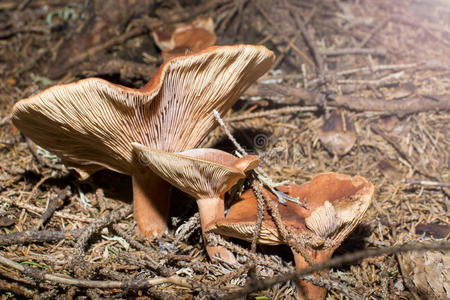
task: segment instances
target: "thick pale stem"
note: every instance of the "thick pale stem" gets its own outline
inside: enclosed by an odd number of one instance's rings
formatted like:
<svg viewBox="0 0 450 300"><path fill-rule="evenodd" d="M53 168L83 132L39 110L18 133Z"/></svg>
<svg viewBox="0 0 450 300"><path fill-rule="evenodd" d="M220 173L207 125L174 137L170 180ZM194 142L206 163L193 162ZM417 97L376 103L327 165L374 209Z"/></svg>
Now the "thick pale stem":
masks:
<svg viewBox="0 0 450 300"><path fill-rule="evenodd" d="M197 202L198 207L200 216L202 233L204 238L203 239L206 244L205 234L205 230L209 224L217 219L220 219L224 218L224 200L219 197L214 198L208 198L198 199ZM212 261L215 261L215 257L219 256L225 261L231 264L235 264L236 260L234 256L230 251L225 248L221 246L210 246L206 245L206 248L208 255Z"/></svg>
<svg viewBox="0 0 450 300"><path fill-rule="evenodd" d="M137 223L140 233L144 236L154 237L163 234L167 228L167 219L169 214L170 204L171 185L149 170L139 170L132 176L133 188L134 216Z"/></svg>
<svg viewBox="0 0 450 300"><path fill-rule="evenodd" d="M313 300L321 300L325 299L327 293L326 289L319 287L305 280L297 280L296 284L297 286L297 291L298 299ZM320 251L308 251L309 255L313 258L316 263L320 263L324 262L330 258L332 254L332 251L326 250ZM293 251L296 269L299 270L309 267L308 263L303 257L300 253Z"/></svg>

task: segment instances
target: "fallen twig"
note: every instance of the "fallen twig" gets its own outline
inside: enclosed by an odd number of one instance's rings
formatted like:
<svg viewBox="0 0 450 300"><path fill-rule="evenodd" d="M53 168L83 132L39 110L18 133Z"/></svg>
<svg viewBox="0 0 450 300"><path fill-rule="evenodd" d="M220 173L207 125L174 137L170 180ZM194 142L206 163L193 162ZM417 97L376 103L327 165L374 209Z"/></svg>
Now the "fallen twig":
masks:
<svg viewBox="0 0 450 300"><path fill-rule="evenodd" d="M320 74L322 75L324 71L324 63L320 53L315 45L315 43L313 39L310 35L307 29L298 13L294 13L294 18L298 28L299 28L302 33L303 36L306 43L310 49Z"/></svg>
<svg viewBox="0 0 450 300"><path fill-rule="evenodd" d="M159 272L161 274L166 275L170 273L169 269L163 264L162 264L156 260L159 259L157 251L151 248L145 246L129 236L126 232L121 229L119 225L115 224L113 224L113 229L132 246L139 250L144 251L146 254L146 260L147 260L153 265L152 269Z"/></svg>
<svg viewBox="0 0 450 300"><path fill-rule="evenodd" d="M224 119L225 122L231 122L242 121L244 120L264 117L275 117L281 114L291 114L299 112L304 112L317 111L318 109L317 107L309 106L287 106L289 107L284 107L282 108L264 111L252 113L229 117Z"/></svg>
<svg viewBox="0 0 450 300"><path fill-rule="evenodd" d="M64 202L70 195L70 190L71 189L67 188L63 190L58 192L57 195L49 199L47 205L46 211L41 215L41 218L35 226L36 231L37 230L49 220L55 211L61 207L64 203Z"/></svg>
<svg viewBox="0 0 450 300"><path fill-rule="evenodd" d="M450 241L444 241L442 242L435 242L421 245L416 243L408 244L386 248L374 249L368 249L346 254L329 260L321 264L317 264L305 269L280 275L272 278L264 279L251 280L248 285L236 292L231 293L221 298L222 299L235 299L241 297L245 297L247 294L268 288L276 284L291 280L303 278L305 276L316 272L322 270L343 265L354 263L364 258L385 255L390 255L398 253L413 251L440 250L450 250Z"/></svg>
<svg viewBox="0 0 450 300"><path fill-rule="evenodd" d="M63 69L66 70L71 67L84 61L89 57L94 55L99 52L107 49L113 46L118 44L122 44L129 39L143 34L149 30L144 27L137 27L121 35L111 39L99 45L96 45L68 60Z"/></svg>
<svg viewBox="0 0 450 300"><path fill-rule="evenodd" d="M253 180L252 184L252 188L256 196L257 200L258 213L257 214L257 221L255 225L254 234L251 245L251 251L254 252L256 251L256 247L257 241L259 237L263 220L265 207L264 196L262 195L260 187L257 181Z"/></svg>
<svg viewBox="0 0 450 300"><path fill-rule="evenodd" d="M359 44L359 47L363 48L367 43L375 34L376 33L387 24L390 19L389 17L387 18L385 18L378 23L367 35Z"/></svg>
<svg viewBox="0 0 450 300"><path fill-rule="evenodd" d="M27 298L33 298L36 292L26 288L23 286L14 282L9 282L5 280L0 280L0 290L3 291L8 291L12 292L17 295L23 296Z"/></svg>
<svg viewBox="0 0 450 300"><path fill-rule="evenodd" d="M79 230L65 231L59 231L45 230L39 231L31 230L19 232L8 234L0 235L0 246L19 245L27 244L32 243L37 243L57 241L68 239L73 240L77 239L81 234L83 230L77 229Z"/></svg>
<svg viewBox="0 0 450 300"><path fill-rule="evenodd" d="M346 107L352 110L361 111L379 111L392 114L402 114L433 110L442 111L450 111L450 95L442 95L440 96L434 96L433 99L440 99L437 101L431 100L427 98L417 97L411 99L387 101L383 99L370 99L358 97L346 96L331 96L330 98L334 100L334 103L328 103L332 106L337 106Z"/></svg>
<svg viewBox="0 0 450 300"><path fill-rule="evenodd" d="M12 116L10 114L4 117L0 120L0 127L4 125L8 122L10 121Z"/></svg>
<svg viewBox="0 0 450 300"><path fill-rule="evenodd" d="M402 181L407 184L416 185L430 186L439 187L450 187L450 182L446 182L430 181L421 180L411 179L403 179Z"/></svg>
<svg viewBox="0 0 450 300"><path fill-rule="evenodd" d="M17 201L17 199L11 199L6 197L0 196L0 201L3 202L13 205L20 208L26 209L26 210L35 214L41 214L45 212L44 208L37 207L33 205ZM55 216L67 219L69 219L86 223L91 223L95 221L95 220L96 219L87 217L75 215L63 212L57 211L54 214Z"/></svg>
<svg viewBox="0 0 450 300"><path fill-rule="evenodd" d="M126 290L140 290L148 288L152 286L167 283L190 288L192 287L186 278L175 275L168 277L158 277L149 279L141 280L116 281L92 280L85 280L72 278L65 275L55 274L50 274L32 267L23 265L6 258L0 254L0 262L3 266L12 268L21 272L30 277L40 280L44 280L55 283L87 288L118 288Z"/></svg>
<svg viewBox="0 0 450 300"><path fill-rule="evenodd" d="M8 30L2 31L0 31L0 39L3 39L8 38L20 33L36 33L46 35L50 33L50 32L49 28L43 27L37 27L29 26L27 27L23 27L13 28Z"/></svg>
<svg viewBox="0 0 450 300"><path fill-rule="evenodd" d="M121 220L133 212L133 208L130 204L126 206L116 210L92 223L89 227L84 229L82 234L77 242L76 248L84 248L87 242L93 233L107 226L112 223L115 223Z"/></svg>
<svg viewBox="0 0 450 300"><path fill-rule="evenodd" d="M378 49L360 48L344 48L342 49L332 49L321 51L320 53L325 56L334 56L347 55L360 54L367 55L367 54L379 56L385 56L386 54L386 50L382 49Z"/></svg>

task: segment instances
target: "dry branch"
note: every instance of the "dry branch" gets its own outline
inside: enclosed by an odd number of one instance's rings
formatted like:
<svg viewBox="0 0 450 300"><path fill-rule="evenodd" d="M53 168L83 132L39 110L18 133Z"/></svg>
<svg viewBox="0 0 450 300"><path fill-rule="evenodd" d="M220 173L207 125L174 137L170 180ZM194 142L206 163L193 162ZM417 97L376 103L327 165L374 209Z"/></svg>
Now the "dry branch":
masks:
<svg viewBox="0 0 450 300"><path fill-rule="evenodd" d="M177 275L165 278L166 277L158 277L149 279L141 280L117 281L90 280L76 279L61 274L52 274L27 266L25 266L6 258L0 255L0 262L3 266L12 268L21 272L28 276L41 281L45 280L54 283L87 288L101 288L105 289L114 288L118 288L126 290L140 290L148 288L152 286L161 284L168 283L190 288L191 284L184 278Z"/></svg>
<svg viewBox="0 0 450 300"><path fill-rule="evenodd" d="M70 195L70 190L71 189L67 188L63 190L58 192L58 194L50 199L49 200L46 211L42 214L41 218L35 226L36 231L37 230L49 220L55 211L61 207L64 203L64 202Z"/></svg>
<svg viewBox="0 0 450 300"><path fill-rule="evenodd" d="M57 231L45 230L39 231L29 230L31 231L26 231L8 234L4 235L0 235L0 246L19 245L33 243L37 243L57 241L68 239L74 240L78 238L81 234L83 230L63 231Z"/></svg>
<svg viewBox="0 0 450 300"><path fill-rule="evenodd" d="M333 106L339 106L358 111L377 111L394 114L402 114L433 110L440 111L450 111L450 95L432 96L432 98L437 100L432 100L422 97L416 97L411 99L387 101L383 99L371 99L349 96L339 96L331 97L335 102L329 104Z"/></svg>
<svg viewBox="0 0 450 300"><path fill-rule="evenodd" d="M450 241L444 241L442 242L436 242L419 245L417 243L411 244L405 244L398 246L376 249L369 249L346 254L329 260L326 262L321 264L317 264L305 269L280 275L275 277L261 280L261 279L251 281L243 288L236 292L228 294L220 299L235 299L241 297L245 297L247 294L268 288L276 284L296 279L302 278L307 275L326 269L349 264L354 263L364 258L385 255L390 255L398 253L413 251L442 250L450 250Z"/></svg>

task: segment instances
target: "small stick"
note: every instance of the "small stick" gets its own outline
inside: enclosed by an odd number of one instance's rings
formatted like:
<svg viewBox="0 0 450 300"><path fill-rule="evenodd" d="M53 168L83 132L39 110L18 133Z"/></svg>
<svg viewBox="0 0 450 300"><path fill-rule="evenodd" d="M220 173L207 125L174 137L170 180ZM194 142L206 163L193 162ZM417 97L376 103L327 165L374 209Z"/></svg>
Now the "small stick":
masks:
<svg viewBox="0 0 450 300"><path fill-rule="evenodd" d="M149 30L144 27L137 27L121 35L111 39L99 45L94 46L68 60L63 69L67 69L75 65L80 63L99 52L118 44L122 44L129 39L130 39L143 34Z"/></svg>
<svg viewBox="0 0 450 300"><path fill-rule="evenodd" d="M75 247L79 249L84 249L88 240L92 235L92 234L101 229L109 225L109 224L118 222L133 212L133 208L130 204L126 206L116 210L92 223L87 228L83 229L83 234L79 238L77 242Z"/></svg>
<svg viewBox="0 0 450 300"><path fill-rule="evenodd" d="M360 48L363 48L372 37L383 27L387 24L390 19L390 17L388 17L384 19L373 28L367 35L359 45Z"/></svg>
<svg viewBox="0 0 450 300"><path fill-rule="evenodd" d="M168 277L159 277L141 280L121 281L86 280L76 279L66 276L67 275L52 274L27 266L18 263L4 257L5 256L0 255L0 263L4 266L12 268L21 272L28 276L29 276L38 280L46 280L55 283L87 288L116 288L134 290L140 290L148 288L152 286L167 283L171 283L175 285L191 288L192 286L187 279L176 275Z"/></svg>
<svg viewBox="0 0 450 300"><path fill-rule="evenodd" d="M408 64L386 65L381 65L364 67L352 69L345 70L330 74L333 77L352 75L353 74L363 72L374 72L390 70L400 70L409 69L417 67L417 64L413 63L415 64ZM319 82L322 82L323 78L317 78L313 80L311 80L309 84L311 85L315 84Z"/></svg>
<svg viewBox="0 0 450 300"><path fill-rule="evenodd" d="M38 243L45 242L58 241L67 239L74 240L78 238L82 234L82 230L78 229L79 230L65 231L57 231L45 230L39 231L31 230L7 234L0 235L0 246L20 245L32 243Z"/></svg>
<svg viewBox="0 0 450 300"><path fill-rule="evenodd" d="M450 187L450 182L444 182L432 181L428 181L412 179L404 179L401 181L407 184L416 185L430 186L441 187Z"/></svg>
<svg viewBox="0 0 450 300"><path fill-rule="evenodd" d="M378 49L360 48L344 48L342 49L332 49L321 51L320 53L325 56L334 56L349 55L360 54L365 55L367 54L379 56L385 56L386 54L386 50L382 49Z"/></svg>
<svg viewBox="0 0 450 300"><path fill-rule="evenodd" d="M314 65L312 61L301 51L296 47L293 43L297 37L296 36L292 39L291 39L285 34L285 30L279 26L280 25L269 17L269 13L264 10L260 5L255 5L255 6L262 16L272 24L272 25L284 40L288 43L288 49L287 47L286 52L291 48L295 49L295 53L299 54L299 56L314 67Z"/></svg>
<svg viewBox="0 0 450 300"><path fill-rule="evenodd" d="M241 121L249 119L264 117L275 117L281 114L291 114L299 112L311 112L316 111L319 109L317 107L309 106L287 106L289 107L284 107L282 108L264 111L260 112L245 114L239 116L235 116L229 117L224 119L225 122L232 122Z"/></svg>
<svg viewBox="0 0 450 300"><path fill-rule="evenodd" d="M249 260L254 261L255 265L264 266L281 271L285 272L294 270L291 268L285 267L280 265L279 263L275 263L268 257L258 253L254 253L243 248L231 242L226 240L221 236L217 234L210 232L207 236L208 242L212 245L219 245L225 247L231 251L243 256L246 256Z"/></svg>
<svg viewBox="0 0 450 300"><path fill-rule="evenodd" d="M14 282L9 282L5 280L0 279L0 290L3 291L9 291L17 295L23 296L27 298L33 298L33 297L36 293L37 292L26 288L23 286ZM7 299L7 297L3 298L2 296L3 299Z"/></svg>
<svg viewBox="0 0 450 300"><path fill-rule="evenodd" d="M337 291L342 294L344 294L350 299L362 300L366 298L354 292L345 284L341 282L340 283L339 277L335 276L335 278L320 277L312 275L308 275L303 278L304 280L312 282L314 285L322 287L327 289L328 290L333 290Z"/></svg>
<svg viewBox="0 0 450 300"><path fill-rule="evenodd" d="M98 188L95 193L98 206L100 210L100 214L102 214L106 209L106 203L104 195L104 193L103 189L99 188Z"/></svg>
<svg viewBox="0 0 450 300"><path fill-rule="evenodd" d="M33 187L30 193L25 201L25 202L29 202L36 192L39 187L47 180L52 177L51 175L47 175L39 180Z"/></svg>
<svg viewBox="0 0 450 300"><path fill-rule="evenodd" d="M112 223L118 222L127 216L132 212L133 208L130 204L126 206L121 208L113 211L109 214L95 221L82 231L83 232L78 239L76 243L73 255L71 260L71 264L77 277L85 277L89 272L93 266L93 264L87 262L84 257L84 249L88 241L92 235L96 232Z"/></svg>
<svg viewBox="0 0 450 300"><path fill-rule="evenodd" d="M186 241L192 234L196 229L200 228L200 217L198 212L197 212L186 221L186 222L179 226L175 232L175 236L178 241Z"/></svg>
<svg viewBox="0 0 450 300"><path fill-rule="evenodd" d="M306 207L305 204L300 202L299 199L291 197L277 190L276 187L280 185L286 184L288 182L275 183L265 171L260 167L258 167L253 170L256 173L258 180L262 182L266 186L276 195L280 203L286 204L286 201L290 201L296 203L301 206ZM237 156L242 157L248 154L232 135L217 111L218 110L214 110L213 113L216 119L221 126L225 132L227 136L238 150L237 152Z"/></svg>
<svg viewBox="0 0 450 300"><path fill-rule="evenodd" d="M34 227L36 229L34 230L39 230L41 226L45 224L51 217L55 211L61 207L66 199L70 196L70 188L67 188L63 190L58 192L57 195L49 199L46 210L41 216L41 218Z"/></svg>
<svg viewBox="0 0 450 300"><path fill-rule="evenodd" d="M259 238L260 233L263 219L264 215L264 211L265 207L264 198L258 185L257 182L253 181L252 184L252 188L256 196L257 200L258 212L257 217L257 221L255 225L254 234L251 245L251 251L254 253L256 250L257 239Z"/></svg>
<svg viewBox="0 0 450 300"><path fill-rule="evenodd" d="M3 202L7 203L26 210L37 215L45 212L45 209L30 204L18 202L17 199L11 199L7 197L0 196L0 200ZM81 222L87 223L91 223L95 221L95 220L96 219L87 217L79 216L63 212L57 211L55 211L54 214L55 216L60 217L65 219L69 219Z"/></svg>
<svg viewBox="0 0 450 300"><path fill-rule="evenodd" d="M113 224L112 226L116 233L123 238L132 246L139 250L144 251L147 255L146 259L150 261L154 266L154 269L157 270L161 268L165 268L166 267L160 265L154 258L154 257L158 257L159 253L155 250L149 247L144 246L133 238L132 238L123 230L122 230L118 224ZM168 270L164 270L167 271L168 273Z"/></svg>
<svg viewBox="0 0 450 300"><path fill-rule="evenodd" d="M294 17L295 21L303 36L306 43L310 49L312 53L320 74L323 74L324 70L324 63L320 53L317 49L314 42L300 16L296 13L295 12Z"/></svg>
<svg viewBox="0 0 450 300"><path fill-rule="evenodd" d="M34 26L30 26L26 27L25 26L21 27L15 28L9 30L1 31L0 32L0 39L5 39L13 36L20 33L34 33L46 35L50 33L50 30L44 27L44 28L40 26L38 27Z"/></svg>
<svg viewBox="0 0 450 300"><path fill-rule="evenodd" d="M387 101L383 99L366 98L360 97L338 95L329 97L335 102L331 102L327 105L346 107L352 110L361 111L379 111L387 114L410 113L425 111L450 111L450 96L448 95L435 96L434 98L439 99L438 101L430 100L420 96L408 99L393 101Z"/></svg>
<svg viewBox="0 0 450 300"><path fill-rule="evenodd" d="M0 127L4 125L10 121L12 117L12 116L13 115L9 114L7 115L1 119L0 120Z"/></svg>

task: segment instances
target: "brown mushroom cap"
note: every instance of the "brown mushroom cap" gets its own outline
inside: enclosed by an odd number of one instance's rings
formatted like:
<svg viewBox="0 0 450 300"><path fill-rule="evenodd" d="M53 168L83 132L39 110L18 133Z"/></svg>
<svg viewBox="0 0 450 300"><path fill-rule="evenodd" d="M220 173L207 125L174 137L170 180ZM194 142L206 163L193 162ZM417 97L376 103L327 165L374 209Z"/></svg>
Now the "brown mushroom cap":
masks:
<svg viewBox="0 0 450 300"><path fill-rule="evenodd" d="M212 18L202 19L204 18L199 18L188 24L180 24L172 33L158 30L153 31L152 34L156 44L162 51L163 58L166 60L177 56L186 54L188 52L196 52L215 44L216 38L214 31L214 24Z"/></svg>
<svg viewBox="0 0 450 300"><path fill-rule="evenodd" d="M357 140L357 136L353 122L344 112L332 111L329 116L325 121L324 125L319 129L319 138L321 142L328 151L334 154L343 155L349 152Z"/></svg>
<svg viewBox="0 0 450 300"><path fill-rule="evenodd" d="M223 114L230 108L246 88L269 69L274 59L273 53L262 46L235 45L209 48L194 54L175 58L162 65L152 80L139 90L124 87L96 78L85 79L71 84L57 85L27 99L19 101L13 108L12 119L15 126L39 145L60 157L64 163L80 168L87 172L92 172L104 167L126 174L131 174L137 163L133 157L131 143L136 142L157 149L168 151L180 151L196 147L216 124L213 114L214 108Z"/></svg>
<svg viewBox="0 0 450 300"><path fill-rule="evenodd" d="M297 234L309 237L313 234L324 240L323 247L333 249L339 246L342 241L357 225L361 220L371 201L373 193L373 185L360 176L351 177L346 175L334 173L323 173L316 176L310 181L299 186L295 184L279 187L279 190L292 197L299 197L301 202L306 202L307 208L302 207L290 201L285 205L277 204L282 219L286 227ZM251 241L254 234L254 228L257 218L257 201L252 189L242 193L242 200L232 205L225 219L217 221L209 226L206 230L224 235ZM261 244L275 245L284 243L274 223L266 210L264 216L260 236L257 242ZM277 200L276 196L268 192L273 202ZM311 245L312 249L318 245Z"/></svg>
<svg viewBox="0 0 450 300"><path fill-rule="evenodd" d="M283 192L292 197L298 197L301 201L306 203L307 208L288 201L286 206L279 204L275 195L270 194L271 200L277 204L281 218L287 229L294 233L304 241L307 253L315 261L319 263L329 259L334 251L361 220L371 201L373 190L373 185L360 176L351 177L346 175L331 173L325 173L315 176L311 181L299 186L294 184L278 188ZM242 195L242 200L232 205L225 219L213 222L208 225L206 232L210 231L221 234L251 241L254 235L254 230L257 218L257 199L251 189ZM266 209L257 243L273 245L285 243L279 233L275 224ZM303 280L296 281L299 299L325 299L326 290ZM299 253L293 251L296 267L300 269L308 266L306 259Z"/></svg>
<svg viewBox="0 0 450 300"><path fill-rule="evenodd" d="M183 191L198 199L221 197L240 179L245 177L245 172L256 167L259 159L255 156L247 156L242 158L238 158L226 152L215 149L193 149L177 153L173 153L156 150L133 142L134 150L140 159L142 164L148 167L162 178Z"/></svg>

